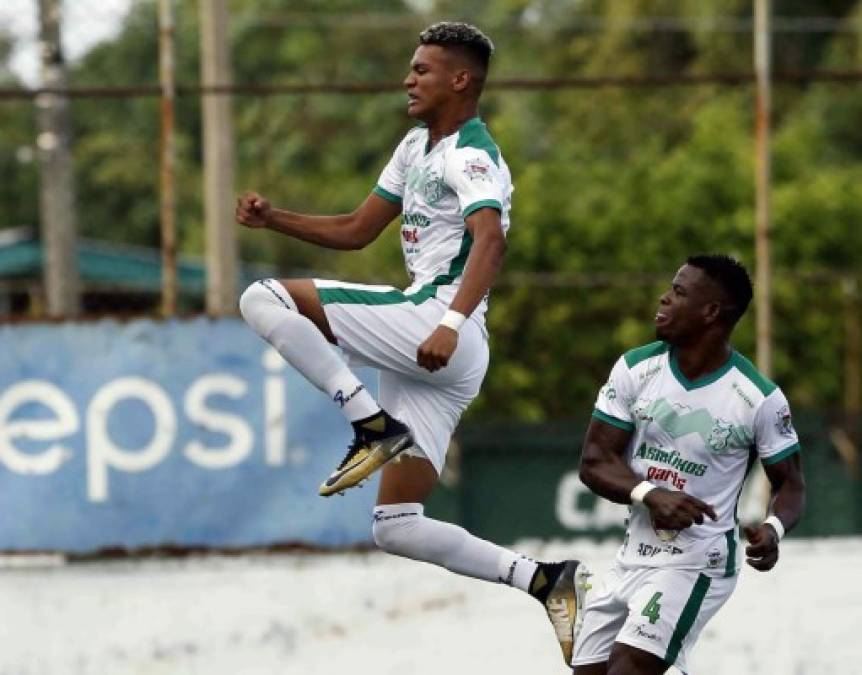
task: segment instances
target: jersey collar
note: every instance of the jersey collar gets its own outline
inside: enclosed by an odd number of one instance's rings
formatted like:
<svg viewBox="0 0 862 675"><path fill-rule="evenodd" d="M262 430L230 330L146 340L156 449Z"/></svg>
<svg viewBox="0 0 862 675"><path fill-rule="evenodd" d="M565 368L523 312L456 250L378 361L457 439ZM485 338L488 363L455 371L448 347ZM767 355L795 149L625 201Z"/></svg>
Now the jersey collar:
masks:
<svg viewBox="0 0 862 675"><path fill-rule="evenodd" d="M679 366L677 358L677 350L671 347L669 358L670 367L671 371L679 383L688 391L704 387L717 381L723 376L733 367L736 356L736 351L732 349L730 355L725 363L717 369L695 380L691 380L686 377Z"/></svg>

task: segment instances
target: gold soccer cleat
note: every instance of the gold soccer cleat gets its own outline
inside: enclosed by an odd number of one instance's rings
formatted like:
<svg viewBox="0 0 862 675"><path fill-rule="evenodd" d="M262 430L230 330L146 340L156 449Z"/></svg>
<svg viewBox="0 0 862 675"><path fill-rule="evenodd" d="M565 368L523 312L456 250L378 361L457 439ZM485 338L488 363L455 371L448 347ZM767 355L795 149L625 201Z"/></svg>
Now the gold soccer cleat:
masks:
<svg viewBox="0 0 862 675"><path fill-rule="evenodd" d="M582 623L582 612L587 591L592 587L588 580L592 573L579 561L568 560L544 603L547 615L554 629L563 654L566 665L570 666L573 652L574 643Z"/></svg>
<svg viewBox="0 0 862 675"><path fill-rule="evenodd" d="M413 440L408 428L384 412L380 415L356 425L356 435L340 465L319 488L319 495L327 497L355 486L366 479L379 468L413 445Z"/></svg>

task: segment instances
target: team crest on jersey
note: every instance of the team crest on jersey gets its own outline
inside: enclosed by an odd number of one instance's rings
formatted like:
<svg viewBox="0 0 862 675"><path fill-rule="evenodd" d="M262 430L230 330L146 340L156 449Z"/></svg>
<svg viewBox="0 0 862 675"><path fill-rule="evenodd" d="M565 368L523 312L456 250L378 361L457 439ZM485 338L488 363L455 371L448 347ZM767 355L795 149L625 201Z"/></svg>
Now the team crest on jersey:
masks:
<svg viewBox="0 0 862 675"><path fill-rule="evenodd" d="M722 563L724 556L718 548L712 548L707 554L707 567L711 569L718 568Z"/></svg>
<svg viewBox="0 0 862 675"><path fill-rule="evenodd" d="M430 206L434 206L443 198L445 191L445 184L442 178L432 174L427 180L422 187L422 191L425 202Z"/></svg>
<svg viewBox="0 0 862 675"><path fill-rule="evenodd" d="M490 165L484 160L478 157L467 159L465 163L464 174L472 181L490 182L492 179L490 169Z"/></svg>
<svg viewBox="0 0 862 675"><path fill-rule="evenodd" d="M788 406L784 406L776 413L777 415L776 427L779 433L784 436L792 436L796 434L792 424L791 414Z"/></svg>
<svg viewBox="0 0 862 675"><path fill-rule="evenodd" d="M733 431L733 425L720 419L715 420L707 442L712 451L719 454L730 451L729 444Z"/></svg>

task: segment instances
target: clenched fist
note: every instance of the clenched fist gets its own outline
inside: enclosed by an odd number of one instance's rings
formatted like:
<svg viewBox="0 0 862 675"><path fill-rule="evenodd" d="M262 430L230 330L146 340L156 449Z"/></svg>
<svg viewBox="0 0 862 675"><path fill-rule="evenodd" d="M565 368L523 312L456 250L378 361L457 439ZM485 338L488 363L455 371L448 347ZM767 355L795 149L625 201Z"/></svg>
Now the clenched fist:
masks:
<svg viewBox="0 0 862 675"><path fill-rule="evenodd" d="M263 228L267 226L272 208L270 202L262 196L254 192L245 192L237 201L235 216L238 223L251 228Z"/></svg>

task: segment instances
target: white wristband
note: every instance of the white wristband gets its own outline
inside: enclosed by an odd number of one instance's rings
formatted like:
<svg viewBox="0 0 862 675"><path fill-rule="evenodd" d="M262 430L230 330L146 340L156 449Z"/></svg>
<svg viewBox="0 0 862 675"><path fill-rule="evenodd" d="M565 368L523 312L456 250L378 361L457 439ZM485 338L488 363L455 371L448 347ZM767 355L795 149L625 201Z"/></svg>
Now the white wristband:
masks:
<svg viewBox="0 0 862 675"><path fill-rule="evenodd" d="M466 320L466 317L462 314L454 310L447 309L439 323L439 325L445 326L457 332L458 332Z"/></svg>
<svg viewBox="0 0 862 675"><path fill-rule="evenodd" d="M642 481L633 488L630 493L630 496L632 503L642 503L646 495L652 490L656 488L655 485L647 481Z"/></svg>
<svg viewBox="0 0 862 675"><path fill-rule="evenodd" d="M770 515L764 520L764 524L771 525L775 530L780 541L785 535L785 529L782 522L778 517L774 515Z"/></svg>

